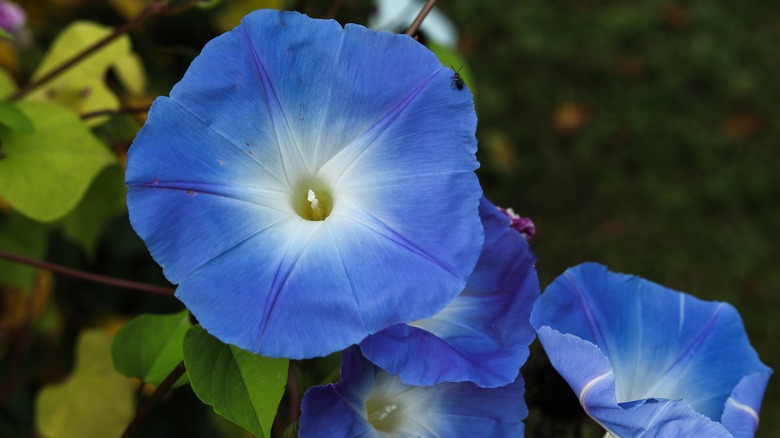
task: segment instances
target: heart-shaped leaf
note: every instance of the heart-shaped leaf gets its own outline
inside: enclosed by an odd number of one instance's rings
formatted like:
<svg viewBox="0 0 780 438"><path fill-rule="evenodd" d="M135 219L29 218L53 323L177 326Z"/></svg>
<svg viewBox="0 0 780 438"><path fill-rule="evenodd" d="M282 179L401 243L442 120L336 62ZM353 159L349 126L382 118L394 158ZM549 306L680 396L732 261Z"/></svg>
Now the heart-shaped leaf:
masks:
<svg viewBox="0 0 780 438"><path fill-rule="evenodd" d="M288 359L283 359L262 357L234 346L225 344L209 334L201 326L197 325L189 329L184 340L184 361L193 390L203 402L212 406L217 413L243 427L259 437L270 436L270 430L287 381Z"/></svg>
<svg viewBox="0 0 780 438"><path fill-rule="evenodd" d="M145 82L143 70L137 59L132 56L130 37L123 35L92 54L88 57L28 95L25 100L46 100L58 102L69 107L80 115L94 111L116 109L120 106L119 100L112 90L105 84L105 77L109 69L119 66L120 77L124 83L128 83L133 92L138 92ZM58 67L63 63L112 32L112 28L86 21L76 21L63 30L57 37L31 79L38 79ZM87 125L94 126L106 121L108 117L95 117L88 120Z"/></svg>
<svg viewBox="0 0 780 438"><path fill-rule="evenodd" d="M184 311L170 315L141 315L130 320L117 332L112 343L111 352L116 370L126 376L138 378L145 382L159 385L165 378L183 359L183 338L190 325L188 311ZM178 384L184 383L187 379L180 379Z"/></svg>
<svg viewBox="0 0 780 438"><path fill-rule="evenodd" d="M23 102L18 104L18 108L35 123L35 131L29 134L0 127L0 137L3 141L4 159L0 160L0 196L21 213L39 222L48 222L61 218L75 207L97 174L110 164L116 162L115 156L102 145L71 111L57 104L45 102Z"/></svg>
<svg viewBox="0 0 780 438"><path fill-rule="evenodd" d="M36 425L41 434L49 438L100 438L120 435L133 416L133 382L114 371L110 357L111 336L99 329L83 332L77 345L75 370L69 378L62 383L45 386L39 393L36 403Z"/></svg>

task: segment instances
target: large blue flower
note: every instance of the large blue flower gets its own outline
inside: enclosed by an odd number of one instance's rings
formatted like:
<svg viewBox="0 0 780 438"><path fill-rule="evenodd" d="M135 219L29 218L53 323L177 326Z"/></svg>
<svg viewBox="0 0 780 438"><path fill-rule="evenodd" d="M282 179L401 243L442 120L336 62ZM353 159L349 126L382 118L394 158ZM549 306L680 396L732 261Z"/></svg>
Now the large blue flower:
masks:
<svg viewBox="0 0 780 438"><path fill-rule="evenodd" d="M126 179L131 222L171 282L180 284L176 293L208 331L223 341L266 356L299 358L318 356L345 348L390 325L432 316L462 290L478 258L483 238L477 207L481 193L476 176L476 119L470 94L451 85L452 70L441 65L433 54L409 37L378 32L288 12L260 11L249 14L237 28L209 42L168 97L157 98L129 153Z"/></svg>
<svg viewBox="0 0 780 438"><path fill-rule="evenodd" d="M373 362L410 385L431 385L444 381L454 382L471 381L483 387L503 386L514 381L529 352L528 347L535 337L535 332L529 321L531 309L540 292L533 256L523 235L510 226L510 218L483 197L480 207L480 214L484 227L485 241L479 261L464 290L444 309L431 318L396 325L368 337L360 344L363 354Z"/></svg>
<svg viewBox="0 0 780 438"><path fill-rule="evenodd" d="M601 265L590 263L569 269L548 287L534 306L531 320L553 365L574 390L586 412L614 436L631 437L705 436L710 437L752 437L757 426L761 401L771 370L762 363L750 344L737 311L727 303L706 302L634 276L610 273Z"/></svg>
<svg viewBox="0 0 780 438"><path fill-rule="evenodd" d="M433 386L408 386L362 357L357 347L352 347L343 353L340 381L336 384L313 387L306 392L302 401L299 437L345 438L416 437L424 438L443 437L521 437L523 433L523 420L528 413L523 397L523 379L520 375L511 384L498 388L481 388L469 382L455 383L443 383Z"/></svg>

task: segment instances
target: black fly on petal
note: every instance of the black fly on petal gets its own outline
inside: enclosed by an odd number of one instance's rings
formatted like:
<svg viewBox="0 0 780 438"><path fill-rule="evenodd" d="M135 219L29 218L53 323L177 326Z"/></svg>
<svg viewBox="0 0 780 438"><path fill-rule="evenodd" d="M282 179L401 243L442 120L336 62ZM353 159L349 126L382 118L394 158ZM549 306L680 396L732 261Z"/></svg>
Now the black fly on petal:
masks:
<svg viewBox="0 0 780 438"><path fill-rule="evenodd" d="M464 81L462 77L458 72L462 69L462 65L459 69L455 70L453 66L450 66L453 71L455 72L451 78L453 87L454 87L458 90L462 90L464 87Z"/></svg>

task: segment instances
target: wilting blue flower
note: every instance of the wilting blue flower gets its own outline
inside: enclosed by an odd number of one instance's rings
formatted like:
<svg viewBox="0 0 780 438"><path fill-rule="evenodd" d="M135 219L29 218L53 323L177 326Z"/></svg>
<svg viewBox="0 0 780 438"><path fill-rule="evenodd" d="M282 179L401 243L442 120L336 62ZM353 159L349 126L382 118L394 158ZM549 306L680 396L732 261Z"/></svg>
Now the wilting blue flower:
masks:
<svg viewBox="0 0 780 438"><path fill-rule="evenodd" d="M355 24L343 28L333 20L314 20L298 13L259 11L249 14L237 28L209 42L168 97L157 98L129 153L126 179L130 220L171 282L180 284L176 293L208 331L223 341L266 356L300 358L324 355L344 348L390 325L432 316L462 290L476 263L484 237L477 210L481 193L475 173L476 119L470 94L452 86L452 70L441 65L433 54L409 37L371 31Z"/></svg>
<svg viewBox="0 0 780 438"><path fill-rule="evenodd" d="M523 433L523 420L528 413L523 397L524 390L522 377L518 376L514 382L506 386L497 388L481 388L469 382L455 383L443 383L433 386L408 386L362 357L357 347L352 347L343 353L340 381L336 384L312 387L306 393L302 401L299 436L303 438L310 437L368 438L377 437L521 437Z"/></svg>
<svg viewBox="0 0 780 438"><path fill-rule="evenodd" d="M727 303L706 302L634 276L611 273L601 265L590 263L569 269L546 289L534 307L531 320L553 365L574 390L586 412L614 436L627 437L641 436L646 437L694 436L711 437L752 437L757 426L761 401L771 370L762 363L750 344L737 311Z"/></svg>
<svg viewBox="0 0 780 438"><path fill-rule="evenodd" d="M535 235L536 231L535 224L530 218L521 216L515 213L512 208L508 208L504 209L499 207L500 211L510 218L510 226L522 234L526 240L530 240Z"/></svg>
<svg viewBox="0 0 780 438"><path fill-rule="evenodd" d="M373 362L410 385L431 385L444 381L454 382L471 381L483 387L503 386L514 381L529 353L528 346L535 337L535 332L529 321L531 309L540 292L538 280L534 266L535 259L521 233L510 227L510 219L483 197L480 208L485 237L482 253L464 291L434 317L393 326L367 338L360 344L363 354Z"/></svg>

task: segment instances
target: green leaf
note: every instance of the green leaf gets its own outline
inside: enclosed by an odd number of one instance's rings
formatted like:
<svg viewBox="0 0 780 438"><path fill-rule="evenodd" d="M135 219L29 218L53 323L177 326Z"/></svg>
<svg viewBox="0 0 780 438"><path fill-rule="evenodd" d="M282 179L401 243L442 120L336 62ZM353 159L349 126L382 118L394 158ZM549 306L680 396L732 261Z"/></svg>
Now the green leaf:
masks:
<svg viewBox="0 0 780 438"><path fill-rule="evenodd" d="M189 321L189 313L185 310L171 315L141 315L127 322L115 335L111 348L112 357L116 370L125 376L138 378L145 382L159 385L165 378L183 359L183 349L182 345L185 334L191 325ZM184 384L187 380L180 380L177 384Z"/></svg>
<svg viewBox="0 0 780 438"><path fill-rule="evenodd" d="M201 0L196 3L196 7L200 9L210 9L215 7L221 4L224 0Z"/></svg>
<svg viewBox="0 0 780 438"><path fill-rule="evenodd" d="M184 361L193 390L203 402L212 406L217 413L250 431L258 437L269 436L271 427L286 384L289 360L285 359L264 358L231 345L224 344L209 334L201 326L197 325L189 329L184 340Z"/></svg>
<svg viewBox="0 0 780 438"><path fill-rule="evenodd" d="M142 69L139 63L133 66L126 65L128 55L132 54L130 40L127 35L123 35L28 95L24 100L48 100L58 102L73 109L76 113L81 114L99 110L116 109L120 106L119 100L106 84L105 77L108 70L120 63L121 77L125 80L128 75L134 75L138 73L129 73L130 69ZM33 76L33 80L40 78L80 52L111 33L112 28L85 21L76 21L63 30L54 42ZM96 126L106 121L109 117L94 117L86 122L88 126ZM134 85L142 86L135 77L129 80Z"/></svg>
<svg viewBox="0 0 780 438"><path fill-rule="evenodd" d="M244 16L253 11L259 9L281 9L283 5L281 0L233 0L224 3L224 7L221 7L216 17L216 27L221 32L229 31L239 24Z"/></svg>
<svg viewBox="0 0 780 438"><path fill-rule="evenodd" d="M142 94L146 87L146 75L140 58L135 53L129 53L117 59L113 65L118 78L122 84L131 94L138 95Z"/></svg>
<svg viewBox="0 0 780 438"><path fill-rule="evenodd" d="M6 216L0 216L0 249L25 256L40 259L44 257L46 251L48 239L48 227L33 221L19 214L12 213ZM18 287L27 290L32 288L35 277L36 268L5 260L0 260L0 283Z"/></svg>
<svg viewBox="0 0 780 438"><path fill-rule="evenodd" d="M63 230L65 237L79 244L89 256L93 258L98 239L108 222L117 215L126 211L126 188L124 184L124 169L118 165L111 165L105 169L96 177L86 194L76 207L62 221Z"/></svg>
<svg viewBox="0 0 780 438"><path fill-rule="evenodd" d="M5 97L11 94L16 91L17 87L15 82L8 72L1 68L0 69L0 96Z"/></svg>
<svg viewBox="0 0 780 438"><path fill-rule="evenodd" d="M34 123L26 115L19 110L16 104L6 101L0 101L0 124L23 133L30 133L34 132Z"/></svg>
<svg viewBox="0 0 780 438"><path fill-rule="evenodd" d="M14 40L15 39L14 35L4 29L0 28L0 38L6 38L10 40Z"/></svg>
<svg viewBox="0 0 780 438"><path fill-rule="evenodd" d="M35 121L35 133L27 134L0 127L0 136L3 140L4 159L0 161L0 196L21 213L37 221L48 222L61 218L75 207L99 172L116 161L115 157L100 143L72 112L54 103L40 102L22 102L18 106L26 116Z"/></svg>
<svg viewBox="0 0 780 438"><path fill-rule="evenodd" d="M99 438L120 436L132 417L134 408L133 404L134 390L132 381L116 373L113 368L110 358L111 337L101 330L90 330L82 333L77 345L75 370L69 378L62 383L45 386L38 394L36 402L36 425L39 432L49 438Z"/></svg>

